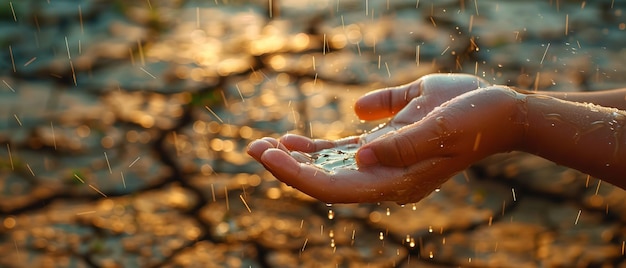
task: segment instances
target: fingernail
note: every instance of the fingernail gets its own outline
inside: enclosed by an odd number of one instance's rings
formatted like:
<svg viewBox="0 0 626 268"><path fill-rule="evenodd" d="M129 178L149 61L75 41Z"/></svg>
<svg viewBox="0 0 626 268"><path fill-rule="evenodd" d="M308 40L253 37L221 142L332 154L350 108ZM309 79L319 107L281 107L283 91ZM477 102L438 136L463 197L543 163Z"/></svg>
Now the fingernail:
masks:
<svg viewBox="0 0 626 268"><path fill-rule="evenodd" d="M369 148L360 149L357 155L357 160L358 164L365 166L369 166L377 164L379 162L376 156L373 151Z"/></svg>

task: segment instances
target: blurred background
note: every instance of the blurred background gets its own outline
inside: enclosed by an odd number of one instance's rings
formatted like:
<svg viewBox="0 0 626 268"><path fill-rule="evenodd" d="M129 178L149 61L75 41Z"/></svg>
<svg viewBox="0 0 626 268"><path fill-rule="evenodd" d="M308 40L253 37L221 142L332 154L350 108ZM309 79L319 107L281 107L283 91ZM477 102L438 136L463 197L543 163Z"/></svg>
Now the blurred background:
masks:
<svg viewBox="0 0 626 268"><path fill-rule="evenodd" d="M429 73L470 73L495 83L540 90L588 91L626 87L626 5L625 1L371 0L202 0L134 0L130 1L78 0L0 0L0 247L2 267L514 267L625 267L626 193L602 181L533 156L517 153L491 157L453 178L422 202L400 206L394 203L326 205L284 185L245 154L246 145L256 138L292 133L330 139L363 133L381 122L360 122L352 112L353 101L370 90L407 83Z"/></svg>

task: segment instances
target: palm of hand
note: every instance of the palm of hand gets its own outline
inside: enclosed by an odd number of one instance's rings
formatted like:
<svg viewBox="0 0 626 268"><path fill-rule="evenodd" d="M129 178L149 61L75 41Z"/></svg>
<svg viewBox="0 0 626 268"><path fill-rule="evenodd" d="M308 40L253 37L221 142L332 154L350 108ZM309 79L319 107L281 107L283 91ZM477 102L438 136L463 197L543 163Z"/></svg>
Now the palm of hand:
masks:
<svg viewBox="0 0 626 268"><path fill-rule="evenodd" d="M321 140L314 140L298 135L286 135L279 140L271 138L265 138L255 141L248 146L248 153L261 163L278 179L313 197L328 203L374 202L388 200L404 203L416 201L424 197L424 187L433 190L442 182L436 180L418 179L409 175L418 172L424 172L444 159L433 159L429 162L419 163L406 168L380 166L358 167L348 164L328 170L314 164L315 160L308 155L323 150L343 150L348 147L355 147L372 141L383 135L419 121L436 107L455 97L489 84L477 77L466 75L448 75L436 74L423 77L409 84L395 88L375 91L360 98L355 105L356 114L363 120L372 120L393 117L386 125L361 136L345 138L337 141ZM414 190L418 182L422 189L419 193ZM350 163L352 155L346 154L346 160Z"/></svg>

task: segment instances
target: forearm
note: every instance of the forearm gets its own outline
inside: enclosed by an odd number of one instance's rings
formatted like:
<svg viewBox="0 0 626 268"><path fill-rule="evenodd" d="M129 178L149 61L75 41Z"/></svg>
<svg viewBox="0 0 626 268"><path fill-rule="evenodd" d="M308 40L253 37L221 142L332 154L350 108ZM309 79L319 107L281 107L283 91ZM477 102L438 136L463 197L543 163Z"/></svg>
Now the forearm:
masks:
<svg viewBox="0 0 626 268"><path fill-rule="evenodd" d="M527 117L527 126L522 150L538 155L562 165L568 166L579 170L597 178L605 180L615 185L626 189L626 135L624 135L624 126L626 122L626 112L612 108L608 108L590 104L561 100L551 97L531 94L527 96L525 106ZM624 101L623 96L619 100Z"/></svg>
<svg viewBox="0 0 626 268"><path fill-rule="evenodd" d="M605 91L583 92L563 92L541 91L516 90L516 91L529 95L544 95L568 101L584 103L591 103L602 106L626 110L626 87L621 89L609 90Z"/></svg>

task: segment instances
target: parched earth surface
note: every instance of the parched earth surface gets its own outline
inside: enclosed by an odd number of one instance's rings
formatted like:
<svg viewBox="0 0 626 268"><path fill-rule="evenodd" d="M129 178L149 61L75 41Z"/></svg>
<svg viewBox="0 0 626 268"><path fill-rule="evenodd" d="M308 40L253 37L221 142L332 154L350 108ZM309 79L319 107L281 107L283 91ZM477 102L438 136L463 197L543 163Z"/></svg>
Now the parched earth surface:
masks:
<svg viewBox="0 0 626 268"><path fill-rule="evenodd" d="M491 157L452 179L423 201L402 206L391 203L328 206L280 183L244 153L247 144L256 138L294 133L329 139L362 133L382 122L360 122L350 107L358 96L377 88L407 83L427 73L473 73L495 83L540 90L592 91L626 86L626 4L622 1L406 1L346 0L192 1L138 0L134 1L0 0L0 267L494 267L625 267L626 192L602 181L533 156L517 153Z"/></svg>

